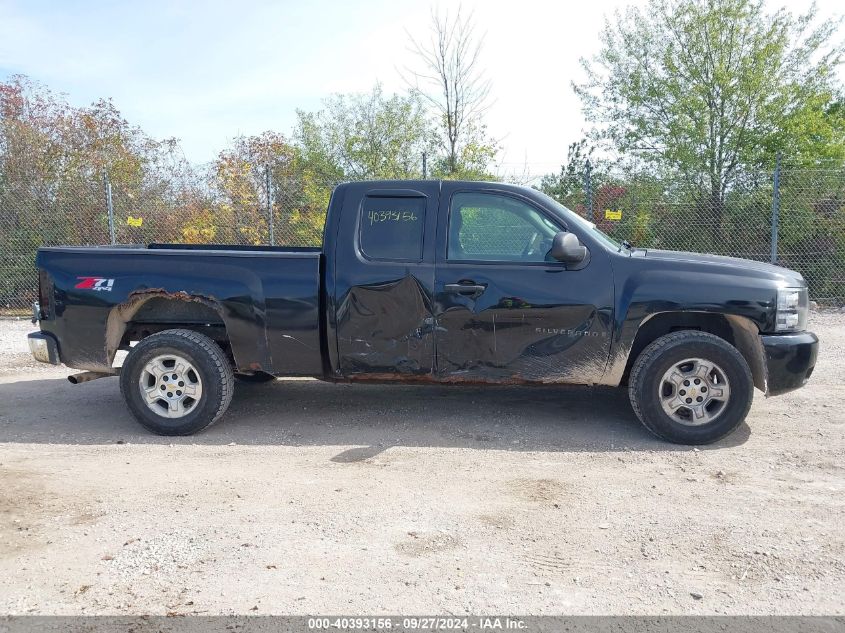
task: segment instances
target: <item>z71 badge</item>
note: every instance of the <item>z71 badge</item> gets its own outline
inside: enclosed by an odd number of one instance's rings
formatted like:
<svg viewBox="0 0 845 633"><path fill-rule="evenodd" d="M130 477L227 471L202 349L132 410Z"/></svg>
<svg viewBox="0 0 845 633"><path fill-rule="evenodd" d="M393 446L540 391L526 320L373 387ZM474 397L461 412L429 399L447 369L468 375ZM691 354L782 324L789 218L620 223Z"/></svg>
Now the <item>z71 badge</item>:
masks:
<svg viewBox="0 0 845 633"><path fill-rule="evenodd" d="M115 280L112 278L90 277L76 277L79 281L74 287L78 289L100 291L111 291Z"/></svg>

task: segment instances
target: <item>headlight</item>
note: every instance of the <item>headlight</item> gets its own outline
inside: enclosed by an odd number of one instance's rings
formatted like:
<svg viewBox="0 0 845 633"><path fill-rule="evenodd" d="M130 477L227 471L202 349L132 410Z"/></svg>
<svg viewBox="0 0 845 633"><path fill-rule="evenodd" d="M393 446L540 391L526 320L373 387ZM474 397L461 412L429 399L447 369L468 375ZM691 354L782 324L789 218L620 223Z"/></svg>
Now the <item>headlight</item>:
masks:
<svg viewBox="0 0 845 633"><path fill-rule="evenodd" d="M776 331L802 331L806 329L808 309L808 296L806 288L779 288L777 294Z"/></svg>

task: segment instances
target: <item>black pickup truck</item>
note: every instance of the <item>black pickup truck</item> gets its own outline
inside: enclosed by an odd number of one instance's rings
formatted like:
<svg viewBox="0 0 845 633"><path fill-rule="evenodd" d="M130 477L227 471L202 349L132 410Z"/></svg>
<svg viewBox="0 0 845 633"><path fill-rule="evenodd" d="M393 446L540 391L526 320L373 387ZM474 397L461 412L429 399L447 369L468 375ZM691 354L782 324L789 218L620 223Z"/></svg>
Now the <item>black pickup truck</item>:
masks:
<svg viewBox="0 0 845 633"><path fill-rule="evenodd" d="M38 250L39 302L33 307L41 330L29 335L30 348L37 359L86 371L69 377L75 383L118 373L125 402L141 424L157 434L186 435L203 429L222 417L232 398L234 379L258 383L279 376L308 376L325 380L479 384L571 384L627 386L635 413L650 431L670 441L693 444L713 442L733 431L747 416L755 387L772 396L803 386L814 369L819 339L805 330L808 310L807 285L799 273L759 262L700 254L639 249L616 241L552 199L533 189L504 184L426 180L359 182L337 186L329 202L322 249L152 244L146 247L53 247Z"/></svg>

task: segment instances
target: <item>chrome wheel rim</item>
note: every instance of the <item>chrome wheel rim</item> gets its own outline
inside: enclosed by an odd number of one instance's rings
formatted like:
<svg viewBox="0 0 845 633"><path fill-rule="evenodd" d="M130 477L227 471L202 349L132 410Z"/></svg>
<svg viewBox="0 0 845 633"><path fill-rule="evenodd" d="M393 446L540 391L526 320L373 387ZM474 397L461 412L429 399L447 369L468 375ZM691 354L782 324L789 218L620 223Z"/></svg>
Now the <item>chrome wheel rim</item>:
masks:
<svg viewBox="0 0 845 633"><path fill-rule="evenodd" d="M160 416L167 418L181 418L195 410L202 395L202 381L199 373L186 358L174 354L156 356L144 366L139 379L139 387L142 399L148 408Z"/></svg>
<svg viewBox="0 0 845 633"><path fill-rule="evenodd" d="M664 412L675 421L688 426L698 426L712 422L722 414L728 405L730 394L730 387L724 370L712 361L699 358L689 358L675 364L665 372L658 386L659 398Z"/></svg>

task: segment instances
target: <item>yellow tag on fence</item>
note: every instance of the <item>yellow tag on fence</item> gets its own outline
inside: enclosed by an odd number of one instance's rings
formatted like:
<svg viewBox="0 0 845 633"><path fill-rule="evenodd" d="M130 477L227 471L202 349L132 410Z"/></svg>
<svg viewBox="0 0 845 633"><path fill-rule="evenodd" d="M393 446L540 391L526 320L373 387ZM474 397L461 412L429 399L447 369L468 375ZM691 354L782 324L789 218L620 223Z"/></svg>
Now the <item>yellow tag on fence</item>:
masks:
<svg viewBox="0 0 845 633"><path fill-rule="evenodd" d="M136 218L131 216L127 216L127 223L129 226L136 227L141 227L143 223L143 218L140 217Z"/></svg>
<svg viewBox="0 0 845 633"><path fill-rule="evenodd" d="M605 218L609 220L622 220L622 211L620 210L615 211L607 209L609 210L605 210Z"/></svg>

